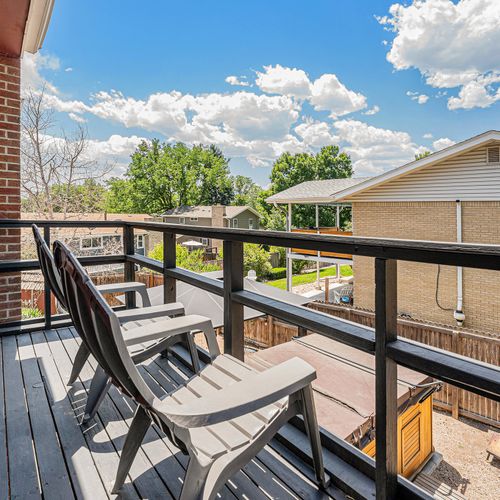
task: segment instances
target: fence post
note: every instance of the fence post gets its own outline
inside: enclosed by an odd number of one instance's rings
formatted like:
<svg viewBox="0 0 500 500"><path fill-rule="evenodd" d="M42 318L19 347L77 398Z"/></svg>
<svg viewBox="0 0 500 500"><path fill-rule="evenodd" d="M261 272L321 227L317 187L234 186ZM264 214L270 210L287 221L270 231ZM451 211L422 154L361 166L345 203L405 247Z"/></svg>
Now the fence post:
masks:
<svg viewBox="0 0 500 500"><path fill-rule="evenodd" d="M458 419L459 417L459 401L460 389L455 386L451 386L451 410L453 418ZM460 331L452 331L452 352L457 354L461 354L460 349Z"/></svg>
<svg viewBox="0 0 500 500"><path fill-rule="evenodd" d="M48 330L51 328L52 319L51 316L51 292L49 284L44 277L44 309L45 329ZM43 233L44 241L50 249L51 244L50 229L50 225L45 225L43 229Z"/></svg>
<svg viewBox="0 0 500 500"><path fill-rule="evenodd" d="M134 240L134 231L133 227L128 225L124 225L123 230L123 243L124 253L126 256L130 255L134 255L135 251ZM125 282L130 282L135 280L135 264L132 262L126 261L124 265L124 278ZM126 292L126 305L127 309L136 307L136 297L135 292Z"/></svg>
<svg viewBox="0 0 500 500"><path fill-rule="evenodd" d="M163 286L164 304L171 303L176 301L176 282L175 278L168 277L165 270L177 267L176 266L176 237L175 233L169 232L163 232L163 252L164 274Z"/></svg>
<svg viewBox="0 0 500 500"><path fill-rule="evenodd" d="M398 457L397 452L397 364L387 356L387 344L397 339L397 261L375 258L375 298L376 380L376 500L390 500L396 498Z"/></svg>
<svg viewBox="0 0 500 500"><path fill-rule="evenodd" d="M243 243L234 241L223 241L223 271L224 293L224 352L229 354L241 360L244 360L244 326L243 305L237 303L232 300L232 292L243 290L244 286L243 259Z"/></svg>

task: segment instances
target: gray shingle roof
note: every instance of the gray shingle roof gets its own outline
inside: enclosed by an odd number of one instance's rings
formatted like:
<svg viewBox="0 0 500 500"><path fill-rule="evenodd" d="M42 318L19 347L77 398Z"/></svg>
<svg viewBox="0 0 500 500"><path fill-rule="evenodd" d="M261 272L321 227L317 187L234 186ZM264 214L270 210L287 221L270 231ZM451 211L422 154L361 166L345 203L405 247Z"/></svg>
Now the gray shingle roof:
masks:
<svg viewBox="0 0 500 500"><path fill-rule="evenodd" d="M368 178L344 178L340 179L335 179L312 181L307 181L270 196L265 200L269 203L303 203L326 202L330 201L334 194L356 185L366 180Z"/></svg>
<svg viewBox="0 0 500 500"><path fill-rule="evenodd" d="M163 216L187 217L208 218L212 218L212 206L183 206L166 211ZM257 216L259 216L257 212L248 206L225 206L225 217L230 218L235 217L246 210L250 210Z"/></svg>

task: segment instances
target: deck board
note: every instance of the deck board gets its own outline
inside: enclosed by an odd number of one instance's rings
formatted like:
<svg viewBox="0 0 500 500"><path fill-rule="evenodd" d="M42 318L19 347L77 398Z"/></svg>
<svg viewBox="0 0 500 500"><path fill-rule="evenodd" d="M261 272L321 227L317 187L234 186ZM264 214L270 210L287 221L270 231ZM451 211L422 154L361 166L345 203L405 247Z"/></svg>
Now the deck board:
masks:
<svg viewBox="0 0 500 500"><path fill-rule="evenodd" d="M96 418L86 426L80 424L90 382L96 363L91 358L82 371L81 376L71 388L66 385L80 340L72 329L62 329L0 338L0 498L101 499L117 498L110 493L124 440L135 409L135 404L113 387L105 398ZM229 480L217 497L225 499L310 499L339 498L333 491L327 494L318 490L302 462L295 460L293 465L270 447L266 447L259 455ZM175 499L179 497L188 459L153 425L148 432L119 498L133 499L146 498L165 498ZM189 370L177 361L159 356L140 365L140 371L153 391L161 398L190 375Z"/></svg>

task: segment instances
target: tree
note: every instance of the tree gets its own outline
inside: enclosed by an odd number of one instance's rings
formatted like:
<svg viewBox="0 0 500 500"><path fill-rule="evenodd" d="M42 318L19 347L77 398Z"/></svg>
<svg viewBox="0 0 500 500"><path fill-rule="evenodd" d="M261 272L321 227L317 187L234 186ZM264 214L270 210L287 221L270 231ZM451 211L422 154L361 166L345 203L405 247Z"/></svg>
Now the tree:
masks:
<svg viewBox="0 0 500 500"><path fill-rule="evenodd" d="M352 177L353 171L350 156L340 151L338 146L325 146L317 154L303 153L294 154L284 153L277 159L273 166L270 179L271 183L269 190L261 193L258 200L259 210L264 213L263 222L267 228L278 229L285 228L285 216L284 211L271 206L265 202L265 198L279 192L306 181L345 178ZM293 225L300 227L315 227L315 206L296 205L293 212ZM320 213L320 226L332 226L335 221L335 210L330 208L321 208ZM341 226L345 224L349 217L348 213L343 211L341 219Z"/></svg>
<svg viewBox="0 0 500 500"><path fill-rule="evenodd" d="M181 245L176 245L176 258L177 266L186 269L201 273L220 270L220 266L216 264L205 263L203 258L204 250L196 250L190 251L185 247ZM163 243L158 243L149 253L149 257L163 262Z"/></svg>
<svg viewBox="0 0 500 500"><path fill-rule="evenodd" d="M63 131L61 136L54 136L55 124L53 114L47 105L44 89L40 91L28 91L23 99L21 123L21 184L24 206L41 216L52 218L55 212L63 213L63 219L71 212L83 213L95 210L97 201L102 198L103 188L98 182L110 169L108 165L97 162L92 156L86 130L79 124L70 134Z"/></svg>
<svg viewBox="0 0 500 500"><path fill-rule="evenodd" d="M428 156L431 155L431 152L427 150L422 153L419 153L415 154L415 160L419 160Z"/></svg>
<svg viewBox="0 0 500 500"><path fill-rule="evenodd" d="M237 175L232 177L234 196L233 205L246 205L256 209L258 208L258 198L263 189L249 177Z"/></svg>
<svg viewBox="0 0 500 500"><path fill-rule="evenodd" d="M131 211L158 214L175 207L187 205L201 205L230 204L233 198L233 187L229 174L228 161L219 149L212 145L208 146L199 145L190 147L182 143L170 144L161 143L157 138L149 142L143 141L132 155L125 179L114 179L109 183L110 193L107 204L108 208L113 211Z"/></svg>

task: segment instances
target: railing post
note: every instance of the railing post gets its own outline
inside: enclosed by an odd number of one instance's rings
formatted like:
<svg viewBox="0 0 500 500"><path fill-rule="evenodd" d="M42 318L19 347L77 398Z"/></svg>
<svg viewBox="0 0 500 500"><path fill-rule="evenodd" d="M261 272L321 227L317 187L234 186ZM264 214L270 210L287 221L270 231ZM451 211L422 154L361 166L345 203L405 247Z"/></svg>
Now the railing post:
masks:
<svg viewBox="0 0 500 500"><path fill-rule="evenodd" d="M243 305L237 303L232 300L232 292L243 290L244 286L243 261L243 243L234 241L224 241L223 246L223 271L224 293L224 352L229 354L241 360L244 360L244 324Z"/></svg>
<svg viewBox="0 0 500 500"><path fill-rule="evenodd" d="M123 230L123 243L124 253L126 256L130 255L134 255L135 251L134 240L134 230L132 226L128 225L124 225ZM132 262L126 261L124 265L124 278L125 282L135 281L135 264ZM127 309L136 307L136 297L135 292L126 292L126 305Z"/></svg>
<svg viewBox="0 0 500 500"><path fill-rule="evenodd" d="M375 299L376 381L376 500L396 499L398 458L397 449L397 364L387 356L387 344L397 339L397 261L375 258Z"/></svg>
<svg viewBox="0 0 500 500"><path fill-rule="evenodd" d="M164 294L164 304L171 303L176 301L176 282L175 278L168 277L165 272L167 269L176 267L176 237L175 233L169 232L163 232L163 252L164 274L163 290Z"/></svg>
<svg viewBox="0 0 500 500"><path fill-rule="evenodd" d="M51 292L49 284L44 277L44 309L45 329L47 330L51 329ZM50 225L45 225L43 229L43 233L44 241L50 249L51 244L50 231Z"/></svg>

